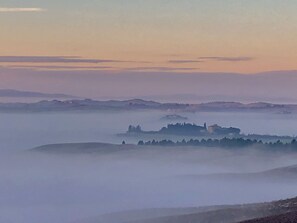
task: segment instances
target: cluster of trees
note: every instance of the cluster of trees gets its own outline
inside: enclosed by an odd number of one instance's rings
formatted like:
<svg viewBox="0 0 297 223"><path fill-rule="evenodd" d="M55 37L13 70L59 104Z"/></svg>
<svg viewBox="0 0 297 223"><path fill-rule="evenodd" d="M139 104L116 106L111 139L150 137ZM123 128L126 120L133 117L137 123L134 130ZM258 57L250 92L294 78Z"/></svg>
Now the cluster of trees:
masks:
<svg viewBox="0 0 297 223"><path fill-rule="evenodd" d="M239 135L241 131L239 128L229 127L231 128L225 128L218 125L211 125L213 126L209 126L208 132L212 134L221 135Z"/></svg>
<svg viewBox="0 0 297 223"><path fill-rule="evenodd" d="M130 125L128 129L128 133L138 133L142 132L142 130L140 126L138 125L139 126L134 126Z"/></svg>
<svg viewBox="0 0 297 223"><path fill-rule="evenodd" d="M142 145L163 146L191 146L212 147L235 148L238 148L252 146L259 146L273 148L296 148L297 150L297 142L294 138L290 143L284 143L279 140L277 142L273 142L265 143L260 140L255 140L240 138L224 138L222 139L210 139L206 140L204 139L200 140L196 140L192 139L188 141L185 140L174 142L170 140L166 140L158 141L154 140L145 142L144 141L140 141L139 140L138 145Z"/></svg>
<svg viewBox="0 0 297 223"><path fill-rule="evenodd" d="M170 124L166 126L168 127L164 127L158 132L162 134L182 135L187 135L191 136L200 135L203 133L205 134L207 131L207 127L205 123L204 126L199 126L194 124L184 123L179 123L175 124Z"/></svg>
<svg viewBox="0 0 297 223"><path fill-rule="evenodd" d="M218 125L214 125L207 127L206 123L202 126L197 125L188 123L179 123L175 124L169 124L165 127L162 128L158 131L143 131L139 125L138 126L134 126L130 125L128 129L127 133L134 133L155 134L173 135L188 136L193 136L191 137L198 136L219 135L223 136L232 135L239 135L241 131L239 128L236 128L232 127L228 128L222 127Z"/></svg>

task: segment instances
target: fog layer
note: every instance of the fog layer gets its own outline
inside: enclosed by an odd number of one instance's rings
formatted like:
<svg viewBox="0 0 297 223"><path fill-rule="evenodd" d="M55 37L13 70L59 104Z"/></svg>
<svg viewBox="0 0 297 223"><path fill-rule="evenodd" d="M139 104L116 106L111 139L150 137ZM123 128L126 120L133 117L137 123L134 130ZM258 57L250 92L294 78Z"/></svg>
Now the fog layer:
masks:
<svg viewBox="0 0 297 223"><path fill-rule="evenodd" d="M271 169L293 165L297 165L297 154L257 151L253 149L241 150L228 150L209 148L168 148L150 147L106 153L84 154L52 154L36 152L29 152L25 150L41 145L51 143L101 141L108 142L120 142L124 140L114 134L125 131L129 124L140 124L146 129L158 129L167 123L159 120L165 113L154 112L146 113L135 113L87 114L83 113L61 114L1 114L0 137L0 222L23 223L58 223L73 222L107 213L135 209L181 207L193 207L211 205L244 203L268 201L296 196L296 189L297 183L286 177L269 179L249 178L234 178L214 177L208 178L201 175L212 174L261 172ZM189 122L201 123L206 122L239 127L245 132L249 132L293 135L297 120L295 116L250 114L240 114L199 113L195 114L183 114L189 118Z"/></svg>
<svg viewBox="0 0 297 223"><path fill-rule="evenodd" d="M123 139L114 135L127 131L129 125L141 125L144 130L158 130L170 122L160 119L168 114L172 114L172 112L161 112L151 111L149 112L125 112L117 113L113 112L109 113L36 113L8 114L0 113L0 151L9 151L22 150L46 144L72 142L99 142L121 143ZM187 122L203 125L205 121L208 125L217 124L228 127L231 126L241 128L243 133L273 134L294 136L297 131L297 115L291 114L244 113L186 113L181 115L189 118ZM125 139L129 142L134 143L138 140L132 139ZM176 121L169 121L175 124Z"/></svg>

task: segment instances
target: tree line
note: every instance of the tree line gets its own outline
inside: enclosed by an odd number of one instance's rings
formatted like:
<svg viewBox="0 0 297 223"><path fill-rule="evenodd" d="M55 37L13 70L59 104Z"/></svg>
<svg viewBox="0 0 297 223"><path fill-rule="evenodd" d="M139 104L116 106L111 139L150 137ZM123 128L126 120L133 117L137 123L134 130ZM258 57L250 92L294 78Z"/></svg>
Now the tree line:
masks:
<svg viewBox="0 0 297 223"><path fill-rule="evenodd" d="M138 142L138 145L151 146L190 146L211 147L236 148L248 147L253 146L273 148L280 148L297 149L297 142L295 138L291 142L285 143L279 140L275 142L264 142L261 140L255 140L240 138L224 138L220 139L205 139L199 140L195 139L191 139L187 141L184 139L185 140L175 142L171 140L164 140L158 141L154 140L145 142L141 140L141 141Z"/></svg>

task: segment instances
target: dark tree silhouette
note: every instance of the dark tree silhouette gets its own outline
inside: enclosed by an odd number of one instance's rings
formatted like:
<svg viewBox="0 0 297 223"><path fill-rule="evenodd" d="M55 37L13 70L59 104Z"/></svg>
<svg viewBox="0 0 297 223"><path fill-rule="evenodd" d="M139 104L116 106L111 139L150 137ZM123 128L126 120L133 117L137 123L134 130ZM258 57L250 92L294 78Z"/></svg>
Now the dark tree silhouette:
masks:
<svg viewBox="0 0 297 223"><path fill-rule="evenodd" d="M165 146L188 146L207 147L211 147L234 148L242 148L252 146L257 146L261 148L282 149L296 150L297 152L297 140L295 139L293 140L289 143L285 143L279 140L273 143L274 142L265 143L264 144L262 140L255 140L240 138L225 138L227 137L220 139L203 139L199 141L199 140L195 139L191 139L187 142L184 138L180 143L180 141L174 142L170 140L168 140L156 141L156 140L144 142L145 141L139 141L138 145L142 145Z"/></svg>

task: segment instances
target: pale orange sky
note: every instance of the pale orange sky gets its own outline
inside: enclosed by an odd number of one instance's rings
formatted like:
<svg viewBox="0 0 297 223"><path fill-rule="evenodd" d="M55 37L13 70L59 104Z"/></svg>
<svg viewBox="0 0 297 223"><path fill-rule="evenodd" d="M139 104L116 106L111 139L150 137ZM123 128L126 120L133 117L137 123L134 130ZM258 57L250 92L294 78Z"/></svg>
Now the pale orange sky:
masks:
<svg viewBox="0 0 297 223"><path fill-rule="evenodd" d="M126 61L119 63L100 63L100 66L108 66L110 70L162 68L182 69L186 72L200 71L215 72L230 72L251 73L275 70L295 70L297 55L297 1L281 0L248 0L228 0L196 1L192 0L180 1L158 1L130 0L124 4L117 0L95 2L90 0L82 1L44 1L30 0L26 2L15 0L8 5L0 4L0 25L1 29L0 42L0 56L77 56L82 58ZM34 61L25 63L6 63L0 60L0 66L36 65ZM84 63L75 63L71 66L85 66L89 68L92 64ZM34 7L41 10L8 10L18 8L24 9ZM59 66L64 67L65 63L55 63L55 70ZM49 63L37 64L47 66ZM171 62L178 60L179 64Z"/></svg>

